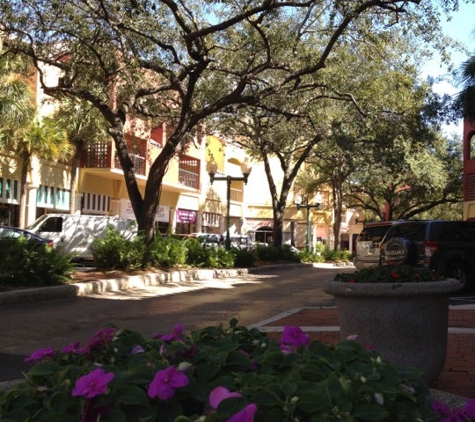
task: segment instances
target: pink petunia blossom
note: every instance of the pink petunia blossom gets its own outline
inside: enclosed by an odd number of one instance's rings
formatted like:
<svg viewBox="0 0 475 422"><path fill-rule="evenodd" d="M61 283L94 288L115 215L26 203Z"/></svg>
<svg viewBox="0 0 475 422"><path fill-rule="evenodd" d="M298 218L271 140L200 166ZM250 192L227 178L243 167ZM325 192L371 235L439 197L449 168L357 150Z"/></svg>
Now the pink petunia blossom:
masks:
<svg viewBox="0 0 475 422"><path fill-rule="evenodd" d="M211 407L216 410L221 402L226 399L234 397L238 398L243 396L239 393L237 392L230 392L227 388L220 386L218 386L211 391L209 397L209 402Z"/></svg>
<svg viewBox="0 0 475 422"><path fill-rule="evenodd" d="M475 399L470 399L465 405L463 409L464 411L465 416L468 418L475 418Z"/></svg>
<svg viewBox="0 0 475 422"><path fill-rule="evenodd" d="M180 324L175 326L170 334L163 334L165 335L157 334L153 338L160 339L166 341L168 341L183 340L183 336L182 336L184 329L183 325Z"/></svg>
<svg viewBox="0 0 475 422"><path fill-rule="evenodd" d="M61 352L66 354L67 353L71 353L79 349L80 347L80 342L75 342L66 346L61 349Z"/></svg>
<svg viewBox="0 0 475 422"><path fill-rule="evenodd" d="M95 334L88 342L85 347L86 349L92 350L112 341L116 334L119 329L111 327L106 327L95 333Z"/></svg>
<svg viewBox="0 0 475 422"><path fill-rule="evenodd" d="M166 400L174 396L176 388L185 387L189 382L188 377L184 374L176 370L174 366L170 366L164 370L160 370L155 374L154 378L150 384L148 390L148 394L150 398L157 397L162 400Z"/></svg>
<svg viewBox="0 0 475 422"><path fill-rule="evenodd" d="M285 326L283 332L282 338L280 344L281 348L287 346L288 349L289 345L295 349L297 349L302 346L308 346L309 342L309 336L300 329L300 327L294 326Z"/></svg>
<svg viewBox="0 0 475 422"><path fill-rule="evenodd" d="M41 348L43 349L39 349L34 352L28 357L24 359L25 362L29 362L32 361L37 362L43 360L43 359L53 357L55 354L55 350L51 348Z"/></svg>
<svg viewBox="0 0 475 422"><path fill-rule="evenodd" d="M87 374L81 377L76 381L75 386L72 392L72 396L82 396L89 399L103 394L107 391L108 383L116 376L112 373L106 373L102 368L98 368Z"/></svg>
<svg viewBox="0 0 475 422"><path fill-rule="evenodd" d="M257 412L257 407L255 404L251 403L252 404L247 405L244 409L234 415L229 419L228 418L227 422L253 422L255 413Z"/></svg>
<svg viewBox="0 0 475 422"><path fill-rule="evenodd" d="M131 350L131 354L134 355L136 354L145 352L145 350L141 345L137 345Z"/></svg>

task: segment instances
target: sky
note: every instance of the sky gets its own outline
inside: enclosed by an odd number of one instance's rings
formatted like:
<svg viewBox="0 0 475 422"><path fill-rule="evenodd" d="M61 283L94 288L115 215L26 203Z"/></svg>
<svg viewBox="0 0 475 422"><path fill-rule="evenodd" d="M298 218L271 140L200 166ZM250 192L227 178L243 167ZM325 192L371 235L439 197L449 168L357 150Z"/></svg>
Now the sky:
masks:
<svg viewBox="0 0 475 422"><path fill-rule="evenodd" d="M468 4L462 3L458 11L450 15L452 20L443 22L443 30L446 35L460 42L468 50L467 54L460 52L452 52L452 61L456 70L473 54L475 54L475 3ZM441 94L448 94L454 96L460 91L460 87L455 85L451 78L447 76L447 80L438 83L434 85L434 91ZM447 71L446 67L440 67L440 60L435 59L424 65L423 76L431 76L436 77L445 75ZM452 125L445 128L446 132L451 133L455 131L462 136L462 121L457 125Z"/></svg>

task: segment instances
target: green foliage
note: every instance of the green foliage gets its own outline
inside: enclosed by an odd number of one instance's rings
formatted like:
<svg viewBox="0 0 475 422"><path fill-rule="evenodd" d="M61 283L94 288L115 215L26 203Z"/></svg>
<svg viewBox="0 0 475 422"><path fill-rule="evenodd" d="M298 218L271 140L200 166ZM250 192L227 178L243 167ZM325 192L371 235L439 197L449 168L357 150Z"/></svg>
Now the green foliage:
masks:
<svg viewBox="0 0 475 422"><path fill-rule="evenodd" d="M170 236L163 238L156 236L150 247L151 265L162 267L173 267L186 265L187 260L187 251L185 243L180 239Z"/></svg>
<svg viewBox="0 0 475 422"><path fill-rule="evenodd" d="M147 248L143 236L138 236L132 240L125 238L116 230L109 227L104 237L95 239L90 249L97 267L102 270L119 270L142 269L149 267L173 268L180 267L233 268L235 257L235 251L227 251L222 248L204 248L196 238L182 238L171 235L164 237L157 235Z"/></svg>
<svg viewBox="0 0 475 422"><path fill-rule="evenodd" d="M312 251L308 252L304 250L300 253L300 257L302 262L315 263L320 263L325 262L325 260L321 253Z"/></svg>
<svg viewBox="0 0 475 422"><path fill-rule="evenodd" d="M109 421L139 421L224 422L247 406L254 405L258 409L255 418L245 420L281 422L298 421L304 422L359 421L437 421L437 417L430 407L429 390L416 370L398 367L381 359L377 352L365 349L359 342L349 340L330 346L317 341L291 349L282 349L279 343L258 330L236 325L238 321L232 320L229 327L213 326L185 335L181 326L176 326L170 335L145 338L140 333L108 327L97 333L84 348L74 344L65 351L46 349L34 353L36 364L29 370L26 380L0 394L0 412L3 422L100 420ZM88 399L79 394L85 388L78 388L76 395L71 395L78 385L77 380L99 368L114 376L95 397ZM166 386L173 391L169 398L151 397L149 388L158 373L172 367L186 383L178 387L171 382ZM224 388L238 396L225 399L214 409L210 407L210 393L217 387ZM92 392L96 386L88 383L87 390Z"/></svg>
<svg viewBox="0 0 475 422"><path fill-rule="evenodd" d="M18 239L4 239L0 240L0 255L2 258L0 261L0 286L30 286L34 287L43 286L61 285L69 282L73 271L72 256L63 253L59 250L46 245L39 245L20 236Z"/></svg>
<svg viewBox="0 0 475 422"><path fill-rule="evenodd" d="M103 238L95 238L91 245L90 249L97 268L103 270L121 270L141 268L144 266L144 258L147 250L143 239L139 234L135 239L131 240L125 238L116 230L109 226Z"/></svg>
<svg viewBox="0 0 475 422"><path fill-rule="evenodd" d="M283 245L279 247L272 245L268 245L268 246L257 244L254 249L257 255L258 260L267 261L282 261L301 262L300 253L292 251L289 245Z"/></svg>
<svg viewBox="0 0 475 422"><path fill-rule="evenodd" d="M243 249L236 249L235 252L235 267L240 268L246 268L253 267L257 261L258 259L257 253L255 250Z"/></svg>
<svg viewBox="0 0 475 422"><path fill-rule="evenodd" d="M347 250L336 250L338 251L333 250L327 245L325 245L321 253L322 256L325 262L347 261L351 261L352 257L352 253Z"/></svg>

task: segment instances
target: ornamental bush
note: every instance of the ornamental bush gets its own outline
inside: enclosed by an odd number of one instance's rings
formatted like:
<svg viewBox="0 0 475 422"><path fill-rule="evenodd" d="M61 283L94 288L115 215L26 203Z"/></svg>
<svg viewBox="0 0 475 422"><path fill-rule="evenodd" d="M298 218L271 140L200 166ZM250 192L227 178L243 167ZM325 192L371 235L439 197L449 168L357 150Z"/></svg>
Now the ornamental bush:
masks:
<svg viewBox="0 0 475 422"><path fill-rule="evenodd" d="M258 330L240 326L233 319L227 327L213 326L186 335L179 324L172 332L147 338L136 332L107 327L99 331L85 344L73 343L60 350L42 349L35 352L27 359L37 362L26 375L26 379L0 395L0 412L3 422L23 421L100 422L145 421L176 422L260 422L387 421L427 422L439 420L430 403L428 388L415 370L397 367L381 359L377 352L363 348L358 342L349 340L330 346L317 341L310 343L308 336L297 327L286 327L279 343Z"/></svg>
<svg viewBox="0 0 475 422"><path fill-rule="evenodd" d="M8 238L0 240L0 255L2 258L0 261L0 288L42 286L50 286L63 284L71 282L73 270L72 255L64 254L61 250L53 248L47 245L39 245L22 237L15 239Z"/></svg>

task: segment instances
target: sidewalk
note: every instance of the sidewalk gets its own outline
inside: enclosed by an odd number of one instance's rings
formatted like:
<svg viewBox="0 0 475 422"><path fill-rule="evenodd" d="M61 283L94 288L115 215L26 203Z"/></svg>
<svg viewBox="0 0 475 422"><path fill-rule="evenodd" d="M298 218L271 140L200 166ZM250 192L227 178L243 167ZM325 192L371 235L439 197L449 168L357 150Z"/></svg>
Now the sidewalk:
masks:
<svg viewBox="0 0 475 422"><path fill-rule="evenodd" d="M447 359L443 370L438 380L430 387L437 390L467 398L475 398L475 305L461 305L459 306L451 306L449 312L449 325ZM287 325L298 326L310 336L311 341L317 340L327 344L332 344L340 341L339 324L336 308L308 308L292 310L252 325L264 332L268 333L273 338L280 338L283 327Z"/></svg>

